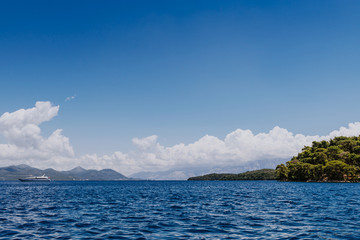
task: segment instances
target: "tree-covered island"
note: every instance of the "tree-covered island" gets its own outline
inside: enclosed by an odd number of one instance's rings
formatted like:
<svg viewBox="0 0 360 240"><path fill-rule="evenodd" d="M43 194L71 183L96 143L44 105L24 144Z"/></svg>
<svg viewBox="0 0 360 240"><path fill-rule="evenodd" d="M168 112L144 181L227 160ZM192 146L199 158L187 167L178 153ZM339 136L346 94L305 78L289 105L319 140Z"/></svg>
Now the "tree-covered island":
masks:
<svg viewBox="0 0 360 240"><path fill-rule="evenodd" d="M276 167L277 180L288 181L296 181L335 182L360 182L360 136L358 137L336 137L329 141L313 142L311 147L307 146L302 149L302 152L295 156L285 164L281 164Z"/></svg>

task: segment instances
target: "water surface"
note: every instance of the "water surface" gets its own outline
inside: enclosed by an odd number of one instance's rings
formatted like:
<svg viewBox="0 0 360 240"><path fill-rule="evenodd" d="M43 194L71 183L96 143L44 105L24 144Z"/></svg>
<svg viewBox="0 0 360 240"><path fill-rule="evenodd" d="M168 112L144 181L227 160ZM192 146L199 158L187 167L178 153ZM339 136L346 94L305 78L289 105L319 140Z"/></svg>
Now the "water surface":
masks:
<svg viewBox="0 0 360 240"><path fill-rule="evenodd" d="M125 181L123 182L61 182L39 183L0 182L0 239L360 239L360 232L358 225L360 221L360 184L352 183L293 183L269 181Z"/></svg>

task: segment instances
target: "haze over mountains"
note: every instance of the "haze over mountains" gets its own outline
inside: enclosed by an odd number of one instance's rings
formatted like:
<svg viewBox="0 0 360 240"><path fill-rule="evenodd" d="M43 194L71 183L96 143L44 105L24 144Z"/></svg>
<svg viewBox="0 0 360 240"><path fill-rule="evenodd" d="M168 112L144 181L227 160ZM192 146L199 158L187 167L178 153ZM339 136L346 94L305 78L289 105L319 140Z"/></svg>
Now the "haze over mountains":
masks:
<svg viewBox="0 0 360 240"><path fill-rule="evenodd" d="M172 169L167 171L140 172L131 175L128 177L136 178L154 180L185 180L191 177L193 177L213 173L232 173L236 174L241 173L248 171L257 170L265 168L275 169L277 165L283 163L287 161L286 159L274 159L270 161L266 160L253 161L246 164L234 167L234 166L230 167L226 167L200 166L195 167L193 166L185 168Z"/></svg>
<svg viewBox="0 0 360 240"><path fill-rule="evenodd" d="M77 167L71 170L67 171L58 171L50 168L43 170L31 167L22 163L21 165L16 165L5 167L0 168L0 180L17 180L20 178L31 176L37 176L45 174L47 176L52 180L62 180L66 181L77 180L96 180L100 181L113 180L131 180L131 179L111 169L96 170L90 169L88 170L81 167Z"/></svg>

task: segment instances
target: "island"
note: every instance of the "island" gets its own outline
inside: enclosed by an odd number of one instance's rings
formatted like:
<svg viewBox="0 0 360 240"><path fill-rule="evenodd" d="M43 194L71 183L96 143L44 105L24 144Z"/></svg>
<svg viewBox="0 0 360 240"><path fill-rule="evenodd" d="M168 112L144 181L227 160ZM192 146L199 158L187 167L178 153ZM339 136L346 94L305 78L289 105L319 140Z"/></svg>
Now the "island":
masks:
<svg viewBox="0 0 360 240"><path fill-rule="evenodd" d="M311 147L309 146L305 146L300 153L285 164L281 164L276 167L276 176L278 180L285 181L325 182L359 182L360 178L360 137L347 137L341 136L330 140L330 141L313 142Z"/></svg>
<svg viewBox="0 0 360 240"><path fill-rule="evenodd" d="M220 174L214 173L201 176L192 177L187 180L275 180L276 178L276 174L274 169L262 169L260 170L249 171L242 173L236 174L224 173Z"/></svg>

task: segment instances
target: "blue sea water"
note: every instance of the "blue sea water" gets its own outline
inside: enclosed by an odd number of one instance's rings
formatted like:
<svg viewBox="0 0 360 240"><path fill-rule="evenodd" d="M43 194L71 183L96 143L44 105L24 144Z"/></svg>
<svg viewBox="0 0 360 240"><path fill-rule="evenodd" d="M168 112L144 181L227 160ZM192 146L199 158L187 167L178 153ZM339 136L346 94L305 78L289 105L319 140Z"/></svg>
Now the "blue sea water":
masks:
<svg viewBox="0 0 360 240"><path fill-rule="evenodd" d="M26 183L10 182L0 182L0 239L360 239L360 184L344 183L294 183L270 181L134 181L112 182L70 182Z"/></svg>

